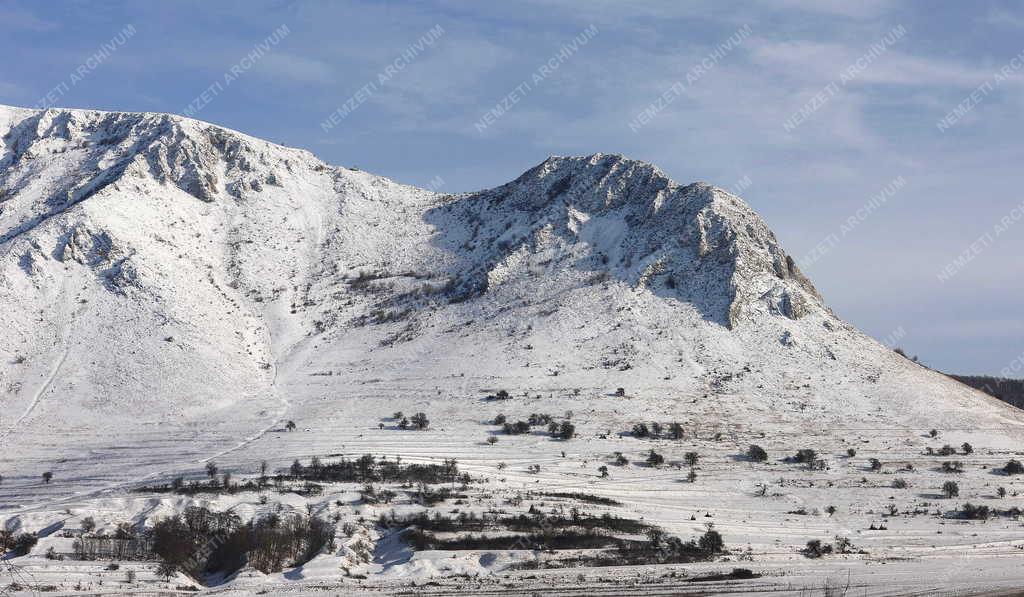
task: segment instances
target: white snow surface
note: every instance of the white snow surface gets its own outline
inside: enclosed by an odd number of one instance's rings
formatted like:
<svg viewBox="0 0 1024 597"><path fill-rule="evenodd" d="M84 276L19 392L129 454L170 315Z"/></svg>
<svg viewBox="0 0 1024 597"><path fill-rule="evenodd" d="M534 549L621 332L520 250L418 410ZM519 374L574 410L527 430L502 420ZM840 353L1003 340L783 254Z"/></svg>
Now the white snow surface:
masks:
<svg viewBox="0 0 1024 597"><path fill-rule="evenodd" d="M401 544L368 527L297 571L267 576L249 570L216 590L223 592L388 592L433 578L442 584L422 591L456 590L450 574L480 575L466 595L507 584L526 594L592 594L647 579L654 595L664 571L756 569L765 592L805 587L848 571L867 595L986 590L1020 586L1024 532L1016 519L966 522L933 515L967 502L1024 507L1021 482L992 472L1021 453L1022 413L900 356L837 318L783 250L763 220L739 198L708 184L678 185L654 166L611 154L550 158L504 186L469 194L439 194L321 161L308 152L277 145L210 124L166 114L0 108L0 525L33 532L92 514L112 523L173 513L186 498L130 492L132 488L181 476L200 477L207 460L239 475L253 473L262 459L278 469L301 457L371 453L432 462L453 457L496 498L524 488L584 492L619 499L626 511L688 539L712 520L735 555L707 564L583 570L514 572L504 569L525 554L407 553ZM578 438L562 443L537 433L486 444L494 415L571 412ZM48 562L45 537L24 564L33 575L66 591L103 576L101 563ZM652 447L676 464L686 451L700 451L699 480L688 484L685 470L628 465L601 479L596 469L619 450L638 463ZM972 443L956 500L939 499L944 475L925 448ZM839 533L866 552L810 561L798 553L809 539L830 540ZM638 421L682 422L687 440L640 440L625 432ZM395 411L428 413L432 426L418 432L377 428ZM377 560L362 565L363 581L344 577L353 564L344 544L359 540L373 544ZM830 467L814 472L778 460L803 448L816 448ZM254 495L212 499L217 508L259 508ZM109 590L131 592L165 586L143 565L138 586ZM752 442L766 447L770 462L755 465L740 456ZM890 505L926 513L882 518ZM504 403L481 400L501 388L514 396ZM868 471L869 457L883 461L883 472ZM908 480L909 489L890 488L896 476ZM884 519L887 532L866 531ZM749 547L751 561L735 561ZM1011 493L995 499L997 485Z"/></svg>

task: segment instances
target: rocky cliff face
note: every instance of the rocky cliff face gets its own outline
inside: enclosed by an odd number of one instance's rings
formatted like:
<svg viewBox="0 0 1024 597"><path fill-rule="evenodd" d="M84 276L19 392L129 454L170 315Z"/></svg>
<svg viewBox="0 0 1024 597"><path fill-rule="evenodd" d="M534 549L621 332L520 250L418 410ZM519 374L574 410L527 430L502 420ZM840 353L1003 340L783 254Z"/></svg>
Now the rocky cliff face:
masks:
<svg viewBox="0 0 1024 597"><path fill-rule="evenodd" d="M502 187L459 197L438 211L461 224L460 235L447 240L446 248L463 254L463 290L469 295L486 289L488 269L520 251L537 254L537 248L554 251L560 258L545 261L549 268L574 268L609 274L635 288L642 287L658 295L698 306L708 320L733 327L748 319L751 311L766 307L773 313L797 319L812 309L824 309L820 296L782 249L764 221L741 199L703 182L682 186L670 180L654 166L615 155L596 154L588 157L553 157Z"/></svg>

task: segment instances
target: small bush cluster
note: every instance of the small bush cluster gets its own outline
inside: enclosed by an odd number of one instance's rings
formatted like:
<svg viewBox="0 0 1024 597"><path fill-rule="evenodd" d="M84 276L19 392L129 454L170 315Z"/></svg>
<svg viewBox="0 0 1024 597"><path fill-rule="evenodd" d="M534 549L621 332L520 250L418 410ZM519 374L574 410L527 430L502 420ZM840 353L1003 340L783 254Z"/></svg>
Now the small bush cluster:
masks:
<svg viewBox="0 0 1024 597"><path fill-rule="evenodd" d="M805 464L810 470L823 470L826 468L826 464L824 460L818 458L817 452L812 449L807 448L798 450L795 456L790 457L789 460L796 463Z"/></svg>
<svg viewBox="0 0 1024 597"><path fill-rule="evenodd" d="M559 439L564 440L572 439L575 435L575 426L568 421L564 421L560 424L552 422L549 427L551 434Z"/></svg>
<svg viewBox="0 0 1024 597"><path fill-rule="evenodd" d="M619 506L623 504L613 499L594 495L575 492L566 493L564 492L547 492L539 494L548 497L570 499L592 504L611 506Z"/></svg>
<svg viewBox="0 0 1024 597"><path fill-rule="evenodd" d="M968 502L963 505L959 513L959 517L961 518L973 520L985 520L989 518L992 513L990 508L985 505L979 505L975 506Z"/></svg>
<svg viewBox="0 0 1024 597"><path fill-rule="evenodd" d="M639 564L692 562L710 559L725 550L724 541L720 533L710 523L705 533L696 540L683 541L677 537L669 536L659 529L650 529L647 533L647 541L622 541L618 546L617 557L620 564L635 565Z"/></svg>
<svg viewBox="0 0 1024 597"><path fill-rule="evenodd" d="M968 502L963 505L960 510L955 513L956 518L972 520L985 520L996 517L1007 517L1016 519L1021 516L1022 510L1018 507L1013 507L1009 509L1003 510L996 508L991 508L986 505L974 505Z"/></svg>
<svg viewBox="0 0 1024 597"><path fill-rule="evenodd" d="M429 419L423 412L419 412L408 418L401 416L397 426L402 430L411 428L419 430L425 430L429 425ZM399 411L396 415L401 415Z"/></svg>
<svg viewBox="0 0 1024 597"><path fill-rule="evenodd" d="M531 428L528 422L522 421L518 421L514 423L505 422L503 425L503 430L506 434L513 435L525 434L530 432Z"/></svg>
<svg viewBox="0 0 1024 597"><path fill-rule="evenodd" d="M945 473L962 473L964 469L962 462L958 461L948 461L942 463L941 471Z"/></svg>
<svg viewBox="0 0 1024 597"><path fill-rule="evenodd" d="M23 533L15 535L13 531L7 530L0 530L0 555L9 551L15 556L22 556L26 555L34 548L38 541L37 535L33 533Z"/></svg>
<svg viewBox="0 0 1024 597"><path fill-rule="evenodd" d="M493 423L502 425L504 433L511 435L520 435L530 433L533 427L541 426L546 427L548 431L553 437L564 440L572 439L575 435L575 426L568 420L557 422L552 415L540 413L532 413L526 421L519 420L514 423L509 422L503 414L496 417Z"/></svg>
<svg viewBox="0 0 1024 597"><path fill-rule="evenodd" d="M817 458L817 454L815 450L811 449L800 449L793 458L793 461L797 463L808 464L814 462Z"/></svg>
<svg viewBox="0 0 1024 597"><path fill-rule="evenodd" d="M808 541L802 552L806 557L814 559L837 552L843 554L851 553L853 546L849 538L836 535L834 543L830 544L817 539Z"/></svg>
<svg viewBox="0 0 1024 597"><path fill-rule="evenodd" d="M531 427L534 426L545 426L553 421L552 415L541 413L531 413L528 419L528 423Z"/></svg>
<svg viewBox="0 0 1024 597"><path fill-rule="evenodd" d="M684 436L684 431L682 425L677 422L671 422L667 424L663 424L656 422L652 422L649 427L644 421L633 425L630 433L637 438L662 439L682 440Z"/></svg>

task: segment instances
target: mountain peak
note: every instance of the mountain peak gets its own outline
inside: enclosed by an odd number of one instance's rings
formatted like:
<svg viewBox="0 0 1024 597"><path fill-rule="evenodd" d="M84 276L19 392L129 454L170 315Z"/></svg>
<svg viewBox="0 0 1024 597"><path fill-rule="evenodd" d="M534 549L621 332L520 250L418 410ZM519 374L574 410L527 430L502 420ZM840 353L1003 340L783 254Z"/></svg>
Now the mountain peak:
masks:
<svg viewBox="0 0 1024 597"><path fill-rule="evenodd" d="M433 244L445 250L450 286L460 300L481 295L503 278L494 273L541 246L555 256L548 262L583 271L601 271L636 288L693 305L706 319L731 328L762 313L797 319L813 311L827 312L817 292L781 248L765 222L741 199L707 183L677 184L654 165L617 154L597 153L585 156L551 156L511 182L493 189L453 197L439 206L429 199L422 219L437 231ZM326 166L306 151L282 147L228 129L171 114L0 108L0 186L8 196L20 198L0 213L0 242L5 242L112 188L137 187L144 181L174 187L203 202L243 202L285 185L290 196L313 179L323 179L330 193L372 200L366 209L414 209L423 191L400 192L405 205L392 202L395 184L375 176L356 183L357 175Z"/></svg>
<svg viewBox="0 0 1024 597"><path fill-rule="evenodd" d="M769 227L742 199L703 181L680 186L654 165L617 154L598 153L587 156L552 156L506 185L467 196L467 200L501 206L509 215L505 227L538 231L550 226L573 235L607 262L609 270L636 286L643 286L701 307L707 318L733 327L760 308L795 319L815 309L827 312L817 291L783 250Z"/></svg>
<svg viewBox="0 0 1024 597"><path fill-rule="evenodd" d="M136 185L143 179L171 185L206 203L220 198L242 200L268 185L277 185L283 172L327 168L307 151L283 147L218 126L172 114L58 109L32 110L0 106L0 186L8 196L20 196L21 201L8 203L6 213L0 212L0 242L4 242L110 188L120 185Z"/></svg>

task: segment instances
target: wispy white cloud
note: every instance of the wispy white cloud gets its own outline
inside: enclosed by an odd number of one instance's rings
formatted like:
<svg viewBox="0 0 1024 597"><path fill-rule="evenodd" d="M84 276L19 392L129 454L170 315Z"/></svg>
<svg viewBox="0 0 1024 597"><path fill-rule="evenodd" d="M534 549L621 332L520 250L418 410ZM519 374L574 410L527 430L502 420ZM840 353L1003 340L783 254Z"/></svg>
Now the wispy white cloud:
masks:
<svg viewBox="0 0 1024 597"><path fill-rule="evenodd" d="M984 25L1005 28L1020 29L1024 28L1024 16L1009 11L1001 8L992 8L977 20Z"/></svg>
<svg viewBox="0 0 1024 597"><path fill-rule="evenodd" d="M35 32L47 32L55 30L60 27L58 22L41 18L26 9L12 5L10 6L0 6L0 22L5 28L16 29L20 29Z"/></svg>
<svg viewBox="0 0 1024 597"><path fill-rule="evenodd" d="M23 87L14 83L4 81L0 81L0 95L7 97L16 97L24 95L26 91Z"/></svg>
<svg viewBox="0 0 1024 597"><path fill-rule="evenodd" d="M780 8L804 12L863 19L875 17L892 7L892 3L886 0L860 0L855 2L847 0L772 0L761 5L767 8Z"/></svg>
<svg viewBox="0 0 1024 597"><path fill-rule="evenodd" d="M861 46L854 44L824 43L806 40L777 42L761 39L751 41L752 60L756 65L775 69L778 74L789 79L817 80L823 85L839 77L841 73L868 51L871 40ZM930 86L973 86L990 75L991 71L946 60L911 55L892 48L884 52L852 80L852 84L884 84Z"/></svg>
<svg viewBox="0 0 1024 597"><path fill-rule="evenodd" d="M335 73L331 66L323 61L286 52L280 51L265 55L261 60L259 66L254 72L266 76L303 82L329 83L334 79Z"/></svg>

